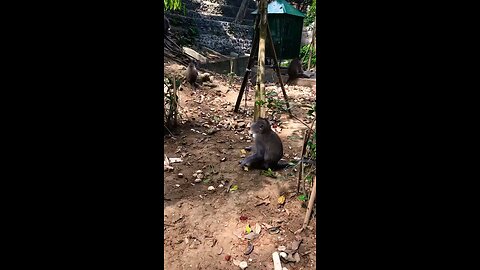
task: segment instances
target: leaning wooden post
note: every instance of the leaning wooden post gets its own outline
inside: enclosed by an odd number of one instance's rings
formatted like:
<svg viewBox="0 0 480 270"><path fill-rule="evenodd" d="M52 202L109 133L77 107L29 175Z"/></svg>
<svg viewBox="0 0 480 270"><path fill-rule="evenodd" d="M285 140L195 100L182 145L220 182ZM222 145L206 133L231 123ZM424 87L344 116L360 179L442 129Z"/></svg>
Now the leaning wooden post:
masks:
<svg viewBox="0 0 480 270"><path fill-rule="evenodd" d="M297 234L301 232L306 228L308 224L310 219L311 213L313 209L314 204L316 195L316 175L313 179L313 185L309 200L309 204L308 205L306 214L303 225L302 226L299 230L295 231L294 234Z"/></svg>
<svg viewBox="0 0 480 270"><path fill-rule="evenodd" d="M256 55L258 48L258 30L259 20L257 16L256 22L254 28L254 36L253 41L252 48L247 66L246 72L243 79L242 83L236 103L234 111L235 112L237 113L240 105L243 94L245 90L250 72L254 62L254 56Z"/></svg>
<svg viewBox="0 0 480 270"><path fill-rule="evenodd" d="M259 29L259 41L258 58L258 62L257 85L255 94L254 115L254 122L260 117L265 118L266 110L263 103L265 102L265 47L267 32L267 24L268 26L267 17L267 0L260 0L258 9L260 17Z"/></svg>
<svg viewBox="0 0 480 270"><path fill-rule="evenodd" d="M289 104L288 99L287 93L286 93L283 82L280 72L280 66L278 61L277 60L276 52L274 46L273 41L268 23L267 24L267 33L269 41L269 42L271 45L270 47L273 53L273 57L275 69L284 97L286 104L288 113L291 115L292 115Z"/></svg>

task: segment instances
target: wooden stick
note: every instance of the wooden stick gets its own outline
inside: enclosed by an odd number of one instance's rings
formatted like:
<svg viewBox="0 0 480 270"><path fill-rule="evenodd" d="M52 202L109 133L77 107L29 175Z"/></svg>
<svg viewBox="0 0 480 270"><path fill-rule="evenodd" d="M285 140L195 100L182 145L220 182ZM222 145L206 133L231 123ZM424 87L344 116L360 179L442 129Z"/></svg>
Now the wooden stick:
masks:
<svg viewBox="0 0 480 270"><path fill-rule="evenodd" d="M245 88L247 85L247 81L253 64L255 59L255 57L258 53L259 37L259 32L258 28L259 24L259 20L258 15L257 17L254 29L254 35L251 53L250 52L249 60L247 65L247 69L245 73L236 103L234 110L237 114L240 105L243 94L244 94Z"/></svg>
<svg viewBox="0 0 480 270"><path fill-rule="evenodd" d="M275 68L273 69L275 69L283 94L286 104L289 115L292 116L292 111L291 113L290 106L288 100L288 99L284 86L283 82L281 77L279 64L277 60L275 48L273 42L273 38L272 40L270 29L268 23L267 24L267 35L271 46L270 47L272 50L274 58L273 57Z"/></svg>
<svg viewBox="0 0 480 270"><path fill-rule="evenodd" d="M311 127L307 130L305 135L304 138L303 146L302 151L300 164L299 177L297 183L297 193L299 193L300 183L302 179L303 173L303 159L305 155L306 151L307 144L310 137L313 132L313 129L312 129L315 123L316 119L313 121L312 122Z"/></svg>
<svg viewBox="0 0 480 270"><path fill-rule="evenodd" d="M311 193L309 200L309 204L307 210L307 211L302 228L304 229L307 227L313 207L315 201L316 193L316 176L314 176L313 183L313 185Z"/></svg>

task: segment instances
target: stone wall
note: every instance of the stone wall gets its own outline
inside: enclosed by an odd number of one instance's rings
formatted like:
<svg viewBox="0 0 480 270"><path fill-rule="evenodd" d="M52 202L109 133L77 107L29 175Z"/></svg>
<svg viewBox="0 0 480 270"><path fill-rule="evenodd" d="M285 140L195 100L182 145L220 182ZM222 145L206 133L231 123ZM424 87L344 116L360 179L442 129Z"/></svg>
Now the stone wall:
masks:
<svg viewBox="0 0 480 270"><path fill-rule="evenodd" d="M249 2L244 21L240 24L233 23L241 4L242 0L210 0L206 1L198 0L183 0L187 10L186 15L182 14L167 14L167 17L171 18L176 21L176 25L172 25L172 31L174 35L186 35L185 27L194 27L198 32L196 39L196 45L200 47L206 47L227 55L233 52L241 55L250 53L253 36L254 15L250 14L256 9L256 4L254 0L249 0Z"/></svg>

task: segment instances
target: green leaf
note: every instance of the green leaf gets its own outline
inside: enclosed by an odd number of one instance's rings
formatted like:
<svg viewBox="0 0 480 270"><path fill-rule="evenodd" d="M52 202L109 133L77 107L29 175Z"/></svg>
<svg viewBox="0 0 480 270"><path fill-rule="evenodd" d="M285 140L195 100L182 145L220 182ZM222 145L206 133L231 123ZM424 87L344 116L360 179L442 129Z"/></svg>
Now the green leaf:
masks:
<svg viewBox="0 0 480 270"><path fill-rule="evenodd" d="M303 194L299 196L298 197L299 200L304 202L308 200L308 197L304 194Z"/></svg>

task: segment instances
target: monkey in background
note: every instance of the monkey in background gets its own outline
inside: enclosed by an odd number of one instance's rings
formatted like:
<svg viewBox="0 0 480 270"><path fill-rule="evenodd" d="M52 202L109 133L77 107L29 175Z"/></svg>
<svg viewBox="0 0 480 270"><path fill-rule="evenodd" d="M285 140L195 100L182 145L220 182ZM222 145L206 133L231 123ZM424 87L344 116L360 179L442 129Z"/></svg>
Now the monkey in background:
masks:
<svg viewBox="0 0 480 270"><path fill-rule="evenodd" d="M284 84L288 84L292 81L298 78L309 78L309 76L305 75L303 71L302 64L299 58L298 57L294 59L293 59L289 65L288 70L288 74L289 76L287 82Z"/></svg>
<svg viewBox="0 0 480 270"><path fill-rule="evenodd" d="M197 64L195 60L192 60L189 64L187 68L185 76L188 83L190 83L192 90L195 90L196 88L195 82L196 82L198 75L198 71L196 67L196 63Z"/></svg>

